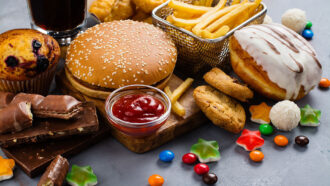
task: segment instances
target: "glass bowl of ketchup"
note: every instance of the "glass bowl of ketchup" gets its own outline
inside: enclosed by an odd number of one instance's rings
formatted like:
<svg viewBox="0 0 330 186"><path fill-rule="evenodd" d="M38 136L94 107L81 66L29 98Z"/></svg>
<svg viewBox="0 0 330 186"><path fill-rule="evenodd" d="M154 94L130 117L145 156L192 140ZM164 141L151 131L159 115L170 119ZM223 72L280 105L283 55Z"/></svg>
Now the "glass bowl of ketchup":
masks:
<svg viewBox="0 0 330 186"><path fill-rule="evenodd" d="M107 114L107 118L113 127L128 135L136 137L142 137L151 135L157 131L167 120L170 114L171 110L171 102L168 96L164 92L157 88L151 86L145 85L135 84L137 85L130 85L119 88L110 94L106 101L105 106L105 110Z"/></svg>

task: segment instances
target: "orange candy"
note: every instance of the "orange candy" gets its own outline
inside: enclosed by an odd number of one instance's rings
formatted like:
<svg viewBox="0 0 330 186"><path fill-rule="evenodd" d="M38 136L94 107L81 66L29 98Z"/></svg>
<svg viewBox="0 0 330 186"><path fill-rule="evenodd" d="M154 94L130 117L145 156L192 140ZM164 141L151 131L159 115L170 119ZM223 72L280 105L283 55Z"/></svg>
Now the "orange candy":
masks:
<svg viewBox="0 0 330 186"><path fill-rule="evenodd" d="M15 164L15 163L13 159L5 159L0 156L0 181L3 180L11 178L13 176L13 172L12 169L14 168Z"/></svg>
<svg viewBox="0 0 330 186"><path fill-rule="evenodd" d="M263 160L264 159L264 155L261 151L257 150L253 150L255 151L251 151L249 155L250 159L255 162L259 162Z"/></svg>
<svg viewBox="0 0 330 186"><path fill-rule="evenodd" d="M275 144L282 147L286 146L288 143L288 138L282 135L277 135L274 139Z"/></svg>
<svg viewBox="0 0 330 186"><path fill-rule="evenodd" d="M269 114L272 107L268 106L265 102L260 103L262 104L256 105L251 105L249 109L249 110L251 114L251 121L262 124L266 123L270 123L270 121Z"/></svg>
<svg viewBox="0 0 330 186"><path fill-rule="evenodd" d="M152 186L162 186L164 182L164 178L162 176L155 174L151 176L150 176L148 180L149 185Z"/></svg>
<svg viewBox="0 0 330 186"><path fill-rule="evenodd" d="M329 80L326 78L322 78L319 83L319 87L326 88L330 87L330 80Z"/></svg>

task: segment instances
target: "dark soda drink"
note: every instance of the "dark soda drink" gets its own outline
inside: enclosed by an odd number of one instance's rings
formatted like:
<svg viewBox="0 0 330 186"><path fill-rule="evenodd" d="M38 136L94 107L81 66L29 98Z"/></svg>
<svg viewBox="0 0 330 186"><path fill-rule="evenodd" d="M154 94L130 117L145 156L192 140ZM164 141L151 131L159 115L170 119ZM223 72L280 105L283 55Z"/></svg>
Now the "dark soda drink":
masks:
<svg viewBox="0 0 330 186"><path fill-rule="evenodd" d="M32 20L36 26L46 30L59 31L63 31L75 29L78 25L82 24L85 18L86 10L86 0L28 0L31 16Z"/></svg>

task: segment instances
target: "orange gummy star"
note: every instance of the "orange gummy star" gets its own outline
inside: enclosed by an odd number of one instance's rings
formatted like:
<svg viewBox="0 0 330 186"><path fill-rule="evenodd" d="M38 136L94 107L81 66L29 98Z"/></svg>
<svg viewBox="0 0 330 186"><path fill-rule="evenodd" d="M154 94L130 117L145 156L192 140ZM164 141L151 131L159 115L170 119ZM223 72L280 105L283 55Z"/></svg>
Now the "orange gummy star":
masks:
<svg viewBox="0 0 330 186"><path fill-rule="evenodd" d="M0 156L0 181L3 180L10 179L13 175L13 169L15 165L15 161L12 159L5 159Z"/></svg>
<svg viewBox="0 0 330 186"><path fill-rule="evenodd" d="M251 114L251 121L262 124L269 123L270 123L270 121L269 114L272 107L268 106L265 102L260 103L262 104L256 105L251 105L249 109L249 110Z"/></svg>

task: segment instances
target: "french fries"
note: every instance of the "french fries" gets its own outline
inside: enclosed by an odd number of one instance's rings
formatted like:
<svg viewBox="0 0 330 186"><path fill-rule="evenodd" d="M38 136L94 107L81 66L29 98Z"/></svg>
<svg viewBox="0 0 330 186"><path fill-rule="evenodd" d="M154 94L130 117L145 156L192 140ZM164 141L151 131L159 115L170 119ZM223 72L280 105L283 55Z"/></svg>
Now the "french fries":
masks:
<svg viewBox="0 0 330 186"><path fill-rule="evenodd" d="M174 102L176 103L172 104L172 111L176 114L182 117L185 115L185 108L178 102ZM165 87L164 92L170 97L172 97L172 93L169 87L167 87L169 86Z"/></svg>
<svg viewBox="0 0 330 186"><path fill-rule="evenodd" d="M255 0L253 3L248 0L233 0L231 6L226 6L227 0L220 0L215 7L205 7L211 2L208 0L201 0L197 1L194 5L189 4L175 0L171 0L168 5L174 9L174 14L167 16L167 21L178 27L180 27L192 32L196 35L203 38L212 39L218 38L225 35L232 29L236 27L254 15L258 10L261 0ZM202 6L196 6L198 5L204 5Z"/></svg>
<svg viewBox="0 0 330 186"><path fill-rule="evenodd" d="M172 92L168 86L164 89L165 92L169 97L171 101L172 105L172 111L178 115L182 117L185 115L185 111L184 107L180 104L179 104L178 100L181 96L191 85L194 80L191 78L187 78L183 83Z"/></svg>
<svg viewBox="0 0 330 186"><path fill-rule="evenodd" d="M193 14L203 14L207 12L213 8L202 6L198 6L185 3L180 1L172 0L168 3L168 6L174 9Z"/></svg>

